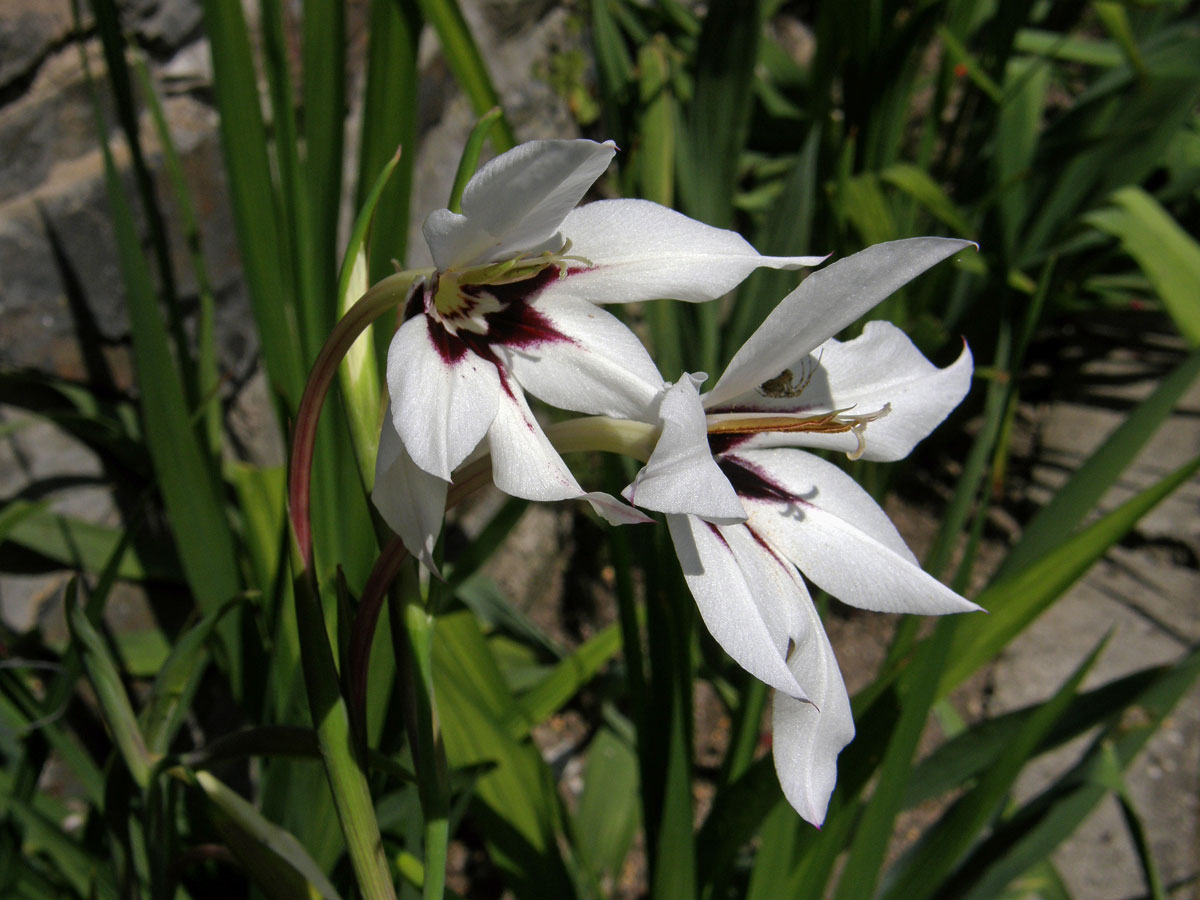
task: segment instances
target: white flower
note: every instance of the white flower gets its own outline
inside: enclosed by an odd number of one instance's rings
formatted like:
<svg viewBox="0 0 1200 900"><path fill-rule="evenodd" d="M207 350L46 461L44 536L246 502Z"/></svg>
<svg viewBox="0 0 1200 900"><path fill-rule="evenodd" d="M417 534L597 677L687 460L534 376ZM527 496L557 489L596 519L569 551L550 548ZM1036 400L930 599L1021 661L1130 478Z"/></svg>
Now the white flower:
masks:
<svg viewBox="0 0 1200 900"><path fill-rule="evenodd" d="M595 305L665 298L699 302L722 296L757 267L796 268L820 261L814 257L762 257L738 234L707 226L661 206L641 200L602 201L574 208L612 159L616 145L579 140L528 142L482 166L464 189L461 215L442 208L428 216L423 229L438 272L415 286L387 356L393 435L382 434L374 499L385 519L425 562L440 523L447 484L456 468L482 445L491 455L495 485L509 494L539 501L587 497L607 516L623 517L615 501L584 493L532 415L523 392L563 409L618 418L651 420L664 381L640 342L619 320Z"/></svg>
<svg viewBox="0 0 1200 900"><path fill-rule="evenodd" d="M659 405L663 432L651 459L624 495L642 508L664 511L684 574L707 628L738 664L777 690L774 708L774 756L780 783L790 803L810 822L821 824L836 780L836 756L855 734L849 701L836 661L804 579L851 605L876 611L933 614L964 612L978 608L923 571L881 508L839 467L793 447L831 448L878 461L901 459L964 398L973 367L968 350L944 370L931 365L897 328L885 322L869 322L861 337L844 343L829 338L917 274L969 244L961 241L924 238L875 246L815 272L786 297L736 355L712 391L701 399L694 380L686 377L668 389Z"/></svg>

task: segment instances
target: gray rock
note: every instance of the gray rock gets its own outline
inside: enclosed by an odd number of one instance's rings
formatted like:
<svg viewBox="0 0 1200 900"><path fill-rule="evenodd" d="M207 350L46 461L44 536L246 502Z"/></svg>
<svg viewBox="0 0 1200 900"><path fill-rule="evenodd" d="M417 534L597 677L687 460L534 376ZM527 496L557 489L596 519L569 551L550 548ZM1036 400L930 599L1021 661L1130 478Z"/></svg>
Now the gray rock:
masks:
<svg viewBox="0 0 1200 900"><path fill-rule="evenodd" d="M3 0L0 4L0 89L4 89L35 72L47 54L67 38L73 27L70 0Z"/></svg>
<svg viewBox="0 0 1200 900"><path fill-rule="evenodd" d="M179 47L196 35L203 21L203 10L199 0L124 0L122 13L127 24L135 33L139 41L157 52L168 53Z"/></svg>

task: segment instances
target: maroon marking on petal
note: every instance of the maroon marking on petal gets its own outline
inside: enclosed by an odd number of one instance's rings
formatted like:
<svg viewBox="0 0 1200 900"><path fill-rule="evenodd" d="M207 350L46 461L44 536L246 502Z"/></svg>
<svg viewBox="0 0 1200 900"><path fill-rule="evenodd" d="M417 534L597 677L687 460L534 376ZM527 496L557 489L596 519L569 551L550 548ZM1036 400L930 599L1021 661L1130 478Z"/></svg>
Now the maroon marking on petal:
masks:
<svg viewBox="0 0 1200 900"><path fill-rule="evenodd" d="M489 328L485 340L518 349L529 349L540 345L552 343L575 343L574 340L555 328L548 316L529 304L547 285L559 279L559 270L551 265L532 278L510 284L482 286L478 289L490 293L503 307L500 311L484 316Z"/></svg>
<svg viewBox="0 0 1200 900"><path fill-rule="evenodd" d="M441 323L430 317L426 317L426 324L431 343L444 362L448 365L453 365L461 361L468 351L468 345L458 336L450 334Z"/></svg>
<svg viewBox="0 0 1200 900"><path fill-rule="evenodd" d="M501 388L507 396L516 403L516 396L508 370L495 355L491 352L490 348L484 347L482 352L478 355L494 364L499 374Z"/></svg>
<svg viewBox="0 0 1200 900"><path fill-rule="evenodd" d="M716 460L719 467L739 496L754 500L774 500L792 504L800 504L804 502L800 497L792 493L772 479L764 470L743 458L735 456L723 456Z"/></svg>
<svg viewBox="0 0 1200 900"><path fill-rule="evenodd" d="M717 525L714 524L705 520L702 520L711 532L721 543L728 550L732 551L723 535Z"/></svg>
<svg viewBox="0 0 1200 900"><path fill-rule="evenodd" d="M411 288L403 310L402 321L405 322L419 314L428 311L432 303L433 292L436 288L436 274L432 281L421 279L417 280Z"/></svg>
<svg viewBox="0 0 1200 900"><path fill-rule="evenodd" d="M725 454L750 439L753 435L746 433L725 433L723 434L708 434L708 441L710 450L715 457Z"/></svg>
<svg viewBox="0 0 1200 900"><path fill-rule="evenodd" d="M787 559L778 553L773 545L748 523L744 523L743 525L757 544L782 568L790 574L794 575L797 571L794 565Z"/></svg>

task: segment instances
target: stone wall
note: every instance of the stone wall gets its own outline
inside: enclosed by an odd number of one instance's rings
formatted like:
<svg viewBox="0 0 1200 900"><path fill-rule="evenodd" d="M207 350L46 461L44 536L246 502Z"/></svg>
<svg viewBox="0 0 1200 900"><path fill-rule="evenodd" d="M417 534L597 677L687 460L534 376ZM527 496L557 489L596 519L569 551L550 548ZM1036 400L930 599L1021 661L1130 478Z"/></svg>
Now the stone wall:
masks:
<svg viewBox="0 0 1200 900"><path fill-rule="evenodd" d="M81 382L113 398L136 393L122 278L112 229L96 122L97 102L131 199L134 195L124 139L116 125L100 41L89 16L75 23L71 0L0 0L0 370L30 370ZM231 452L260 463L281 463L284 451L259 358L225 178L217 113L212 102L212 69L200 0L118 0L123 26L150 69L199 219L200 239L215 300L218 359ZM553 54L583 39L562 3L480 0L461 4L475 36L483 46L510 119L520 138L569 136L577 132L566 105L536 74ZM49 496L57 511L112 525L120 522L119 506L107 488L103 465L87 448L53 426L0 403L0 500ZM419 227L425 211L445 205L459 153L475 115L457 88L429 28L421 41L420 140L415 153L411 264L426 262ZM138 128L166 221L175 274L185 311L195 310L197 287L150 115L142 110ZM32 625L55 598L62 576L0 576L0 618L20 631ZM367 0L347 0L348 93L346 161L356 161L367 36ZM256 2L244 3L252 28ZM95 81L95 96L85 74L84 59ZM346 207L342 219L348 224L355 211Z"/></svg>

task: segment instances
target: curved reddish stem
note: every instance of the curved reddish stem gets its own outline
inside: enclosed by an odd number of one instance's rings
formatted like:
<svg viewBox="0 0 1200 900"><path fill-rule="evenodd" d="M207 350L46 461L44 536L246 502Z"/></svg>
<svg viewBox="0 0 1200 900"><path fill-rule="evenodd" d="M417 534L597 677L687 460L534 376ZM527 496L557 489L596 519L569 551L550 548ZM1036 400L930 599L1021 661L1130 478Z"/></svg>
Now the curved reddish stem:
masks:
<svg viewBox="0 0 1200 900"><path fill-rule="evenodd" d="M372 569L366 582L354 620L349 644L350 688L353 705L353 715L361 722L366 709L367 675L372 642L385 597L389 587L400 571L402 565L408 554L399 538L394 536L381 553Z"/></svg>
<svg viewBox="0 0 1200 900"><path fill-rule="evenodd" d="M423 273L406 271L387 277L368 290L339 321L324 344L313 366L298 408L292 438L289 462L288 491L290 518L302 565L306 571L312 567L311 491L311 472L318 420L326 397L342 360L355 340L369 324L389 309L403 302L417 277Z"/></svg>

